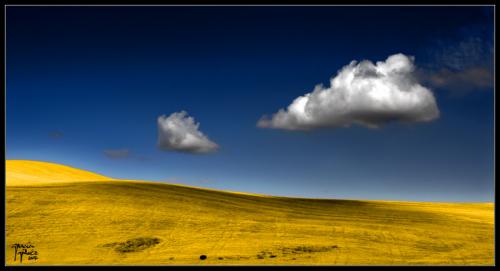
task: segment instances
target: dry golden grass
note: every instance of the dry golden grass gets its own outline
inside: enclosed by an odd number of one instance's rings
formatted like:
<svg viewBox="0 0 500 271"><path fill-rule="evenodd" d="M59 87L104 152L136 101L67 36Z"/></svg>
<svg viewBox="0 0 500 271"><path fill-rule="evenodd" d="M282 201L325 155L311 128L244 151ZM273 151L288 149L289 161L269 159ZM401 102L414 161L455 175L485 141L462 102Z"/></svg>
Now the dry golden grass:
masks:
<svg viewBox="0 0 500 271"><path fill-rule="evenodd" d="M167 265L174 264L261 265L283 264L332 265L494 265L494 203L427 203L384 201L329 200L263 196L149 182L106 179L102 176L54 164L28 161L7 161L6 213L7 265L15 265L12 244L31 242L38 252L38 261L23 259L23 264L78 264L116 264ZM206 255L206 260L200 260L200 255Z"/></svg>
<svg viewBox="0 0 500 271"><path fill-rule="evenodd" d="M7 186L25 186L47 184L70 182L79 182L105 180L111 180L111 178L64 165L57 164L39 161L17 160L8 160L6 163L6 176Z"/></svg>

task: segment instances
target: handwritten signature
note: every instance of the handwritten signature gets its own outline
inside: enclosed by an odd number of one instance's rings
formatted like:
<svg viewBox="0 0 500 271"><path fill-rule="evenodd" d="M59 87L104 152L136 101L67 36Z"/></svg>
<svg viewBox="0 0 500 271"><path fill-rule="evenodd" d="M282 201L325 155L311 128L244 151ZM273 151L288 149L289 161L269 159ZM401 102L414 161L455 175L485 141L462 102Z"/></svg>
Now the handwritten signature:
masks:
<svg viewBox="0 0 500 271"><path fill-rule="evenodd" d="M38 253L35 249L35 246L29 242L25 244L21 243L16 243L12 245L11 246L12 249L13 247L15 252L14 257L14 261L17 261L18 258L21 264L23 260L23 256L26 255L28 260L35 260L35 262L38 258Z"/></svg>

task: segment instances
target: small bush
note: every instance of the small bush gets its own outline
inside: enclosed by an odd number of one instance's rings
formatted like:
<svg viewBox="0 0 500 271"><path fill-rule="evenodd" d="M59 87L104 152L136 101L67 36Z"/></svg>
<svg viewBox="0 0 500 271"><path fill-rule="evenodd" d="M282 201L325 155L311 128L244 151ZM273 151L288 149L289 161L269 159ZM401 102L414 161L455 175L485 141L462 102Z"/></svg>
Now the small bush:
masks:
<svg viewBox="0 0 500 271"><path fill-rule="evenodd" d="M141 237L139 238L132 239L125 241L127 242L116 242L104 245L106 247L114 247L116 252L122 253L135 252L142 251L148 248L160 243L162 241L158 238Z"/></svg>

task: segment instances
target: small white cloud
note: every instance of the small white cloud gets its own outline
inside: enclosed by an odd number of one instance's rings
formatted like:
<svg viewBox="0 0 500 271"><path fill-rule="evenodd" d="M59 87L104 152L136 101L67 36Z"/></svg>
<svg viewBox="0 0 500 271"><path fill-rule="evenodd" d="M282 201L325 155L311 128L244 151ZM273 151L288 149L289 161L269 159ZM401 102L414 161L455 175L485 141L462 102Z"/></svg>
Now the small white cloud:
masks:
<svg viewBox="0 0 500 271"><path fill-rule="evenodd" d="M381 60L375 64L367 60L359 62L353 61L348 65L343 67L332 80L329 88L325 88L321 85L316 86L313 91L297 98L286 109L281 109L270 118L263 117L257 122L257 127L293 130L308 130L327 127L347 127L353 124L359 124L371 128L375 128L390 121L415 122L431 121L439 117L439 111L434 96L431 91L418 83L413 73L415 69L413 57L409 57L402 54L395 54L387 58L385 62Z"/></svg>
<svg viewBox="0 0 500 271"><path fill-rule="evenodd" d="M195 120L184 111L172 113L168 118L164 115L160 116L157 121L158 125L158 147L163 150L175 151L191 153L209 153L217 150L219 146L213 142L199 130L199 123L195 123Z"/></svg>

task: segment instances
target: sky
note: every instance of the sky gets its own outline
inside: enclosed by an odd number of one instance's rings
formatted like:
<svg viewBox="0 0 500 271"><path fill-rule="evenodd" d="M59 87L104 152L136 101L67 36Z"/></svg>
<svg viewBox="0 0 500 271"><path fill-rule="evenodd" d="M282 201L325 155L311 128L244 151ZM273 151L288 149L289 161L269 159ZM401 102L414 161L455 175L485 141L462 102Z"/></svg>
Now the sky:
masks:
<svg viewBox="0 0 500 271"><path fill-rule="evenodd" d="M494 200L494 119L493 44L494 7L342 7L338 6L240 7L231 6L79 7L29 7L7 6L6 18L6 159L40 160L68 165L116 178L158 181L227 190L296 197L427 201L454 201L481 202Z"/></svg>

